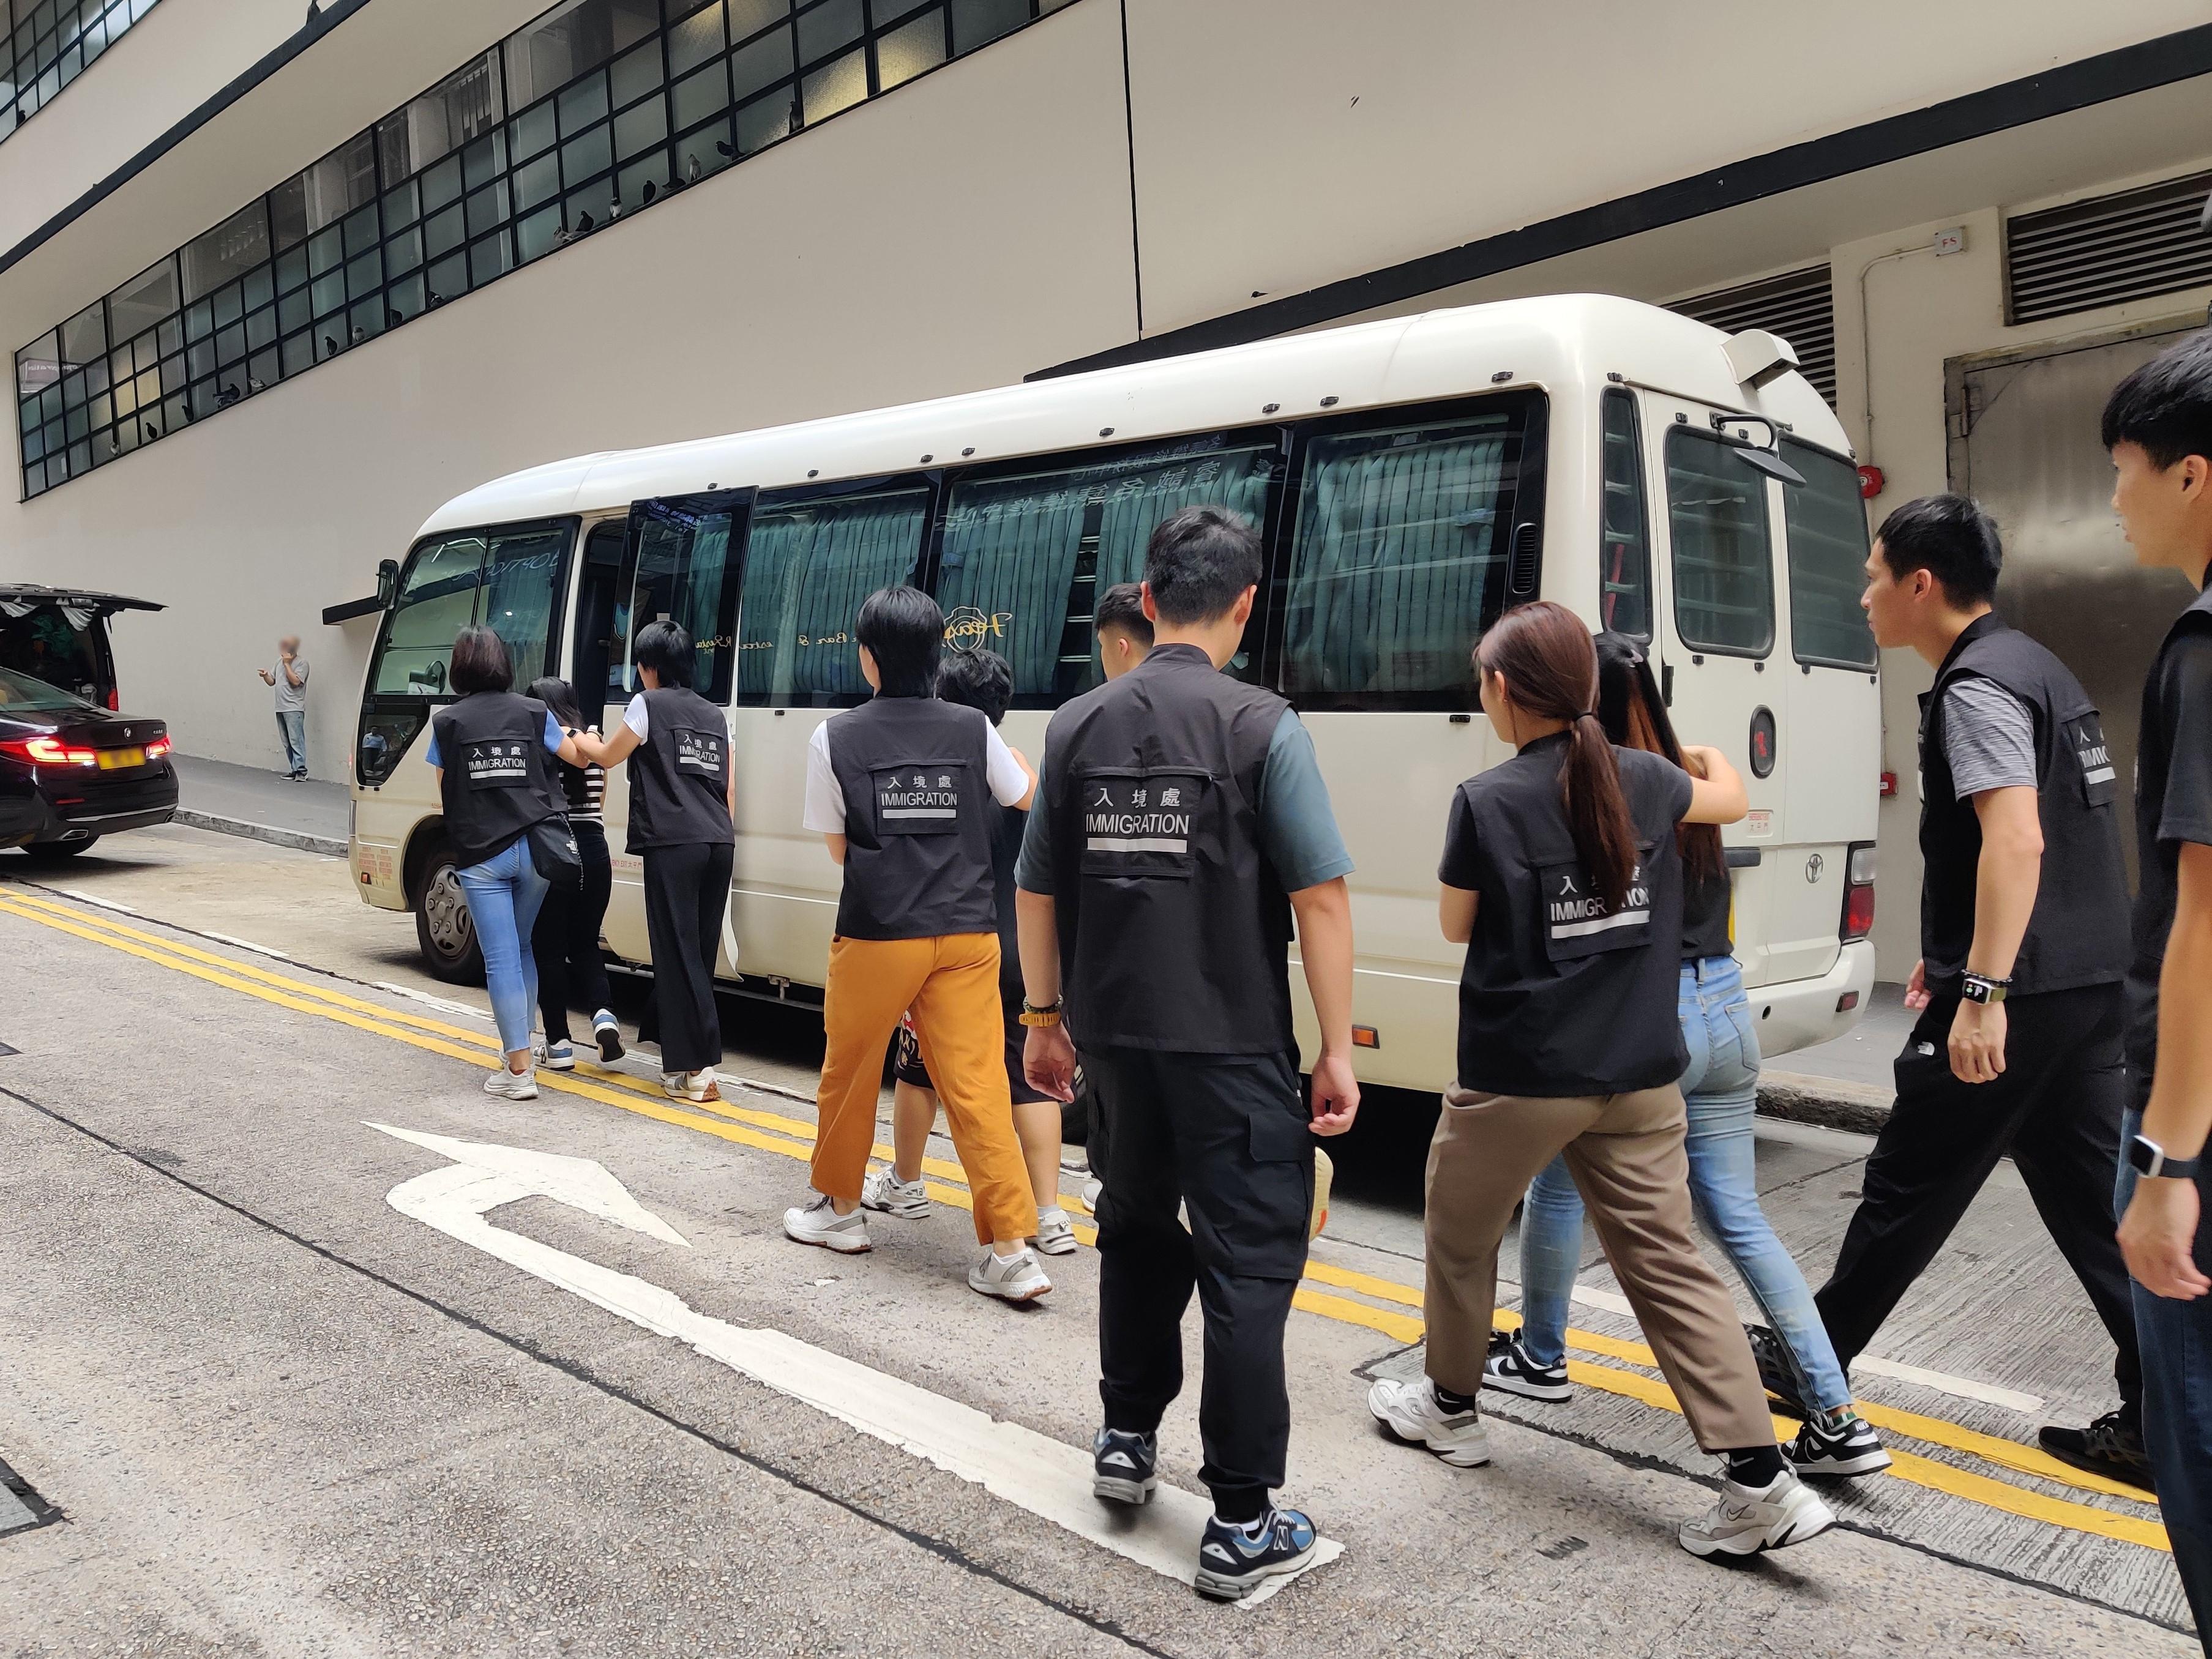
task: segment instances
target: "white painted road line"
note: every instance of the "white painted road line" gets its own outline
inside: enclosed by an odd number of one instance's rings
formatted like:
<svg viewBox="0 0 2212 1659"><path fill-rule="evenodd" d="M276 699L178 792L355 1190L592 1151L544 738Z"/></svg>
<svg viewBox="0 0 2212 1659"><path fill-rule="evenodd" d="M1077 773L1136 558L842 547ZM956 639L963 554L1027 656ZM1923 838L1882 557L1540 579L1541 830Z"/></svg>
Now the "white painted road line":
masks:
<svg viewBox="0 0 2212 1659"><path fill-rule="evenodd" d="M487 1021L492 1018L489 1011L440 998L413 988L390 982L372 981L373 988L450 1012Z"/></svg>
<svg viewBox="0 0 2212 1659"><path fill-rule="evenodd" d="M279 951L246 939L219 933L208 932L204 936L215 940L289 963L295 963L295 959Z"/></svg>
<svg viewBox="0 0 2212 1659"><path fill-rule="evenodd" d="M1164 1576L1191 1583L1210 1504L1164 1483L1146 1506L1133 1511L1105 1504L1093 1496L1091 1455L771 1329L740 1328L699 1313L671 1291L491 1224L485 1215L502 1205L534 1196L550 1198L641 1233L688 1248L681 1235L639 1204L603 1165L579 1158L474 1143L369 1122L369 1127L452 1159L451 1164L395 1186L387 1200L394 1209L651 1331L687 1343L696 1352L966 1480L1022 1509ZM1322 1539L1308 1572L1342 1554L1340 1542ZM1273 1579L1239 1606L1255 1606L1290 1580Z"/></svg>

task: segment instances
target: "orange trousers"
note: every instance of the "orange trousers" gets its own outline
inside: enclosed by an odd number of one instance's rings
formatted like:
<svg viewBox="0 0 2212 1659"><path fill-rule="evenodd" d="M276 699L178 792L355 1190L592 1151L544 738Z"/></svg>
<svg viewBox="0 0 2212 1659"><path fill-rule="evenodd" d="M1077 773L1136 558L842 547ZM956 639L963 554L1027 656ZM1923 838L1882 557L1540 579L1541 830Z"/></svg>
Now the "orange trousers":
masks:
<svg viewBox="0 0 2212 1659"><path fill-rule="evenodd" d="M817 1094L818 1129L811 1182L816 1192L857 1202L877 1133L877 1114L886 1050L902 1015L910 1009L921 1054L945 1109L948 1129L970 1188L976 1236L983 1243L1025 1239L1036 1233L1037 1212L1012 1123L999 982L1000 948L996 933L980 933L899 940L832 939L824 1000L825 1057Z"/></svg>

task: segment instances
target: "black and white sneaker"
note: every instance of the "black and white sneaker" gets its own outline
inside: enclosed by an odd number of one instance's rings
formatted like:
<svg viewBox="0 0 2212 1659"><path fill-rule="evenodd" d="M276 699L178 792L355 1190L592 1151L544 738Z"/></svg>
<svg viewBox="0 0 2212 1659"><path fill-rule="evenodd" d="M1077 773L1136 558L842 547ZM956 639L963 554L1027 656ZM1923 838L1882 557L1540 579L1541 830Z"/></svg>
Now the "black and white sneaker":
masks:
<svg viewBox="0 0 2212 1659"><path fill-rule="evenodd" d="M622 1058L625 1051L621 1038L618 1023L611 1011L604 1008L595 1012L593 1018L593 1038L599 1049L602 1063L611 1066Z"/></svg>
<svg viewBox="0 0 2212 1659"><path fill-rule="evenodd" d="M1865 1420L1853 1416L1835 1430L1822 1428L1817 1418L1807 1420L1798 1434L1784 1450L1785 1460L1799 1475L1810 1478L1849 1478L1871 1474L1890 1467L1893 1459Z"/></svg>
<svg viewBox="0 0 2212 1659"><path fill-rule="evenodd" d="M1768 1327L1747 1325L1744 1329L1748 1339L1762 1386L1802 1421L1809 1421L1816 1413L1804 1400L1793 1358L1778 1335Z"/></svg>
<svg viewBox="0 0 2212 1659"><path fill-rule="evenodd" d="M1145 1504L1157 1486L1157 1435L1101 1428L1094 1437L1094 1496L1134 1506Z"/></svg>
<svg viewBox="0 0 2212 1659"><path fill-rule="evenodd" d="M1545 1402L1564 1402L1571 1397L1565 1365L1544 1366L1529 1358L1518 1332L1492 1331L1483 1379L1484 1387Z"/></svg>
<svg viewBox="0 0 2212 1659"><path fill-rule="evenodd" d="M1272 1507L1267 1515L1246 1528L1215 1516L1209 1518L1201 1544L1194 1585L1200 1594L1214 1600L1239 1601L1250 1595L1268 1579L1298 1572L1312 1559L1318 1540L1316 1530L1304 1513Z"/></svg>

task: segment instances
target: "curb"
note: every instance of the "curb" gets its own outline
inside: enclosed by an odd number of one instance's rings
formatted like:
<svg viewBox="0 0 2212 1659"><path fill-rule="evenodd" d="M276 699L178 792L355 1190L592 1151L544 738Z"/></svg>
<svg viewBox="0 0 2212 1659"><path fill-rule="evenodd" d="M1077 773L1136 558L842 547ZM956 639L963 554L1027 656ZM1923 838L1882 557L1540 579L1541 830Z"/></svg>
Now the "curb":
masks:
<svg viewBox="0 0 2212 1659"><path fill-rule="evenodd" d="M347 842L181 807L174 811L173 821L185 826L236 836L332 858L344 858L348 852Z"/></svg>
<svg viewBox="0 0 2212 1659"><path fill-rule="evenodd" d="M1877 1133L1888 1120L1894 1098L1893 1091L1876 1086L1784 1071L1767 1070L1761 1073L1757 1109L1762 1115L1784 1120L1863 1133Z"/></svg>

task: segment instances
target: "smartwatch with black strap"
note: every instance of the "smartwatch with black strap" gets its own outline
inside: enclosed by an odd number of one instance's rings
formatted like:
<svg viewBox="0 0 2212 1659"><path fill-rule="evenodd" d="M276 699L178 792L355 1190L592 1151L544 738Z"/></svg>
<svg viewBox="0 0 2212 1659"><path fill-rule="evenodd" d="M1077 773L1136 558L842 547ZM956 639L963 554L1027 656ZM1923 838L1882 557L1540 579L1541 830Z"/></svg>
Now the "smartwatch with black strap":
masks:
<svg viewBox="0 0 2212 1659"><path fill-rule="evenodd" d="M2187 1158L2171 1158L2157 1143L2141 1134L2136 1134L2130 1141L2126 1150L2127 1161L2139 1176L2149 1178L2192 1179L2197 1177L2204 1160L2202 1155Z"/></svg>

